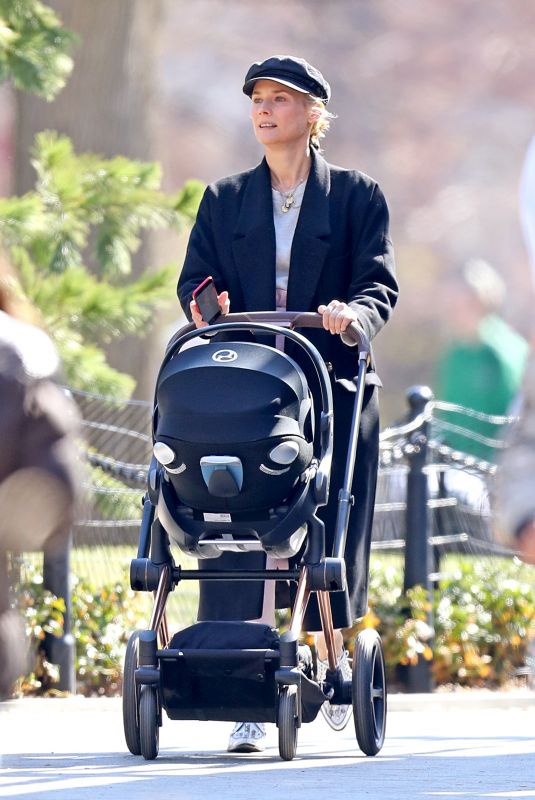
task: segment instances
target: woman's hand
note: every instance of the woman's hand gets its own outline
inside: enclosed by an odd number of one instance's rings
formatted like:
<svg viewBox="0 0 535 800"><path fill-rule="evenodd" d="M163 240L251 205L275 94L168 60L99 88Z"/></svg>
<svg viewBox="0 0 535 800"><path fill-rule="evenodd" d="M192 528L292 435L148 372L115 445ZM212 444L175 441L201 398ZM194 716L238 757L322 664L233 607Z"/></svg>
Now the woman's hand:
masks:
<svg viewBox="0 0 535 800"><path fill-rule="evenodd" d="M202 316L194 299L190 303L190 310L192 315L192 319L196 327L199 328L207 327L208 323L202 319ZM227 291L223 291L218 295L217 299L223 316L229 313L230 305L229 295Z"/></svg>
<svg viewBox="0 0 535 800"><path fill-rule="evenodd" d="M351 322L358 323L358 317L351 307L345 303L337 300L333 300L327 305L320 305L317 312L323 316L323 328L333 334L339 334L345 331Z"/></svg>

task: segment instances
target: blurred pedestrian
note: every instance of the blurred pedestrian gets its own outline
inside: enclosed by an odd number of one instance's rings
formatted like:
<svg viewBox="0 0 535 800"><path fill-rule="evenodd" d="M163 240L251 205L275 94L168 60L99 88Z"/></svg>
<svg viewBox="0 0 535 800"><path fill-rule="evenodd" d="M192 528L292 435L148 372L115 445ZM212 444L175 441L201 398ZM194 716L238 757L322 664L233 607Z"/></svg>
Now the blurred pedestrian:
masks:
<svg viewBox="0 0 535 800"><path fill-rule="evenodd" d="M499 536L508 544L518 551L525 561L535 564L535 351L531 351L523 386L523 395L519 421L512 427L508 444L501 460L498 477Z"/></svg>
<svg viewBox="0 0 535 800"><path fill-rule="evenodd" d="M506 297L506 283L493 266L483 259L470 259L448 281L442 298L451 339L438 362L435 389L436 398L489 415L506 416L520 389L528 348L527 341L500 316ZM450 447L481 459L495 461L496 455L494 447L477 438L499 439L501 431L494 423L469 416L460 417L458 413L440 411L439 418L464 429L468 432L445 430L442 439Z"/></svg>
<svg viewBox="0 0 535 800"><path fill-rule="evenodd" d="M20 620L12 609L8 579L8 553L41 550L46 547L49 552L66 545L70 525L72 521L78 478L77 456L74 436L79 425L74 405L55 381L59 370L59 358L50 338L38 327L36 312L24 298L19 284L4 255L0 252L0 522L0 698L8 696L13 682L23 669L25 661L24 644Z"/></svg>
<svg viewBox="0 0 535 800"><path fill-rule="evenodd" d="M512 428L506 449L501 460L497 484L498 513L497 535L507 544L516 550L527 563L535 564L535 324L532 333L532 344L522 389L519 421ZM520 183L520 217L530 264L533 284L535 290L535 135L529 144L522 171Z"/></svg>
<svg viewBox="0 0 535 800"><path fill-rule="evenodd" d="M520 184L520 219L526 247L529 259L534 287L535 287L535 137L534 135L528 146L522 169Z"/></svg>

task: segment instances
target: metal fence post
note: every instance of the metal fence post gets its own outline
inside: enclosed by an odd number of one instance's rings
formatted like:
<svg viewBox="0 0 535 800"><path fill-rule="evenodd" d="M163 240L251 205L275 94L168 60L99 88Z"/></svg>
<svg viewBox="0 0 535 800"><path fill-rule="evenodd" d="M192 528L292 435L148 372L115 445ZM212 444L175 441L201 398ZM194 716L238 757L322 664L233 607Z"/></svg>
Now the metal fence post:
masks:
<svg viewBox="0 0 535 800"><path fill-rule="evenodd" d="M429 542L430 524L428 477L425 472L428 455L429 422L424 419L418 427L409 436L407 455L409 468L407 478L406 533L404 587L405 591L417 585L423 586L430 597L431 592L430 575L432 571L432 554ZM406 672L406 689L411 692L431 692L433 687L430 662L419 656L418 663L408 668ZM408 402L410 419L414 420L425 411L427 404L434 398L430 388L426 386L413 386L407 390L406 397ZM432 616L429 612L427 623L432 627Z"/></svg>
<svg viewBox="0 0 535 800"><path fill-rule="evenodd" d="M75 659L75 641L72 632L72 606L70 582L70 556L72 541L72 534L69 534L68 540L61 549L56 547L51 551L44 550L43 569L43 586L57 596L64 599L65 604L64 625L64 631L62 636L47 635L45 639L45 646L48 660L59 667L59 680L57 689L76 694Z"/></svg>

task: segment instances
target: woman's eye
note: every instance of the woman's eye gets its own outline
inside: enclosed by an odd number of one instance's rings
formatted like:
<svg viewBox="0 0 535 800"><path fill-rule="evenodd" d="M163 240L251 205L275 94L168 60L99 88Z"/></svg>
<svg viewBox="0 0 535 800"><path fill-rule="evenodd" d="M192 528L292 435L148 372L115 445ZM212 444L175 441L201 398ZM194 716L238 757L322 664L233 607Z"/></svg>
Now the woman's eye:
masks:
<svg viewBox="0 0 535 800"><path fill-rule="evenodd" d="M282 95L280 95L275 98L277 102L284 102L286 99L286 97Z"/></svg>

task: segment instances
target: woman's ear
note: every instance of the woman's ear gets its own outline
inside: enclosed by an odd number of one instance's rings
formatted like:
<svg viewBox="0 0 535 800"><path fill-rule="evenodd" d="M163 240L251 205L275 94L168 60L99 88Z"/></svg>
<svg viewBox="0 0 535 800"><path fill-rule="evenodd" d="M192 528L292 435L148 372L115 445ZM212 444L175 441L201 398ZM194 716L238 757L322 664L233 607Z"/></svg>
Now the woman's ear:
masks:
<svg viewBox="0 0 535 800"><path fill-rule="evenodd" d="M309 112L308 119L309 123L314 123L318 121L321 117L322 113L322 108L318 105L314 105Z"/></svg>

